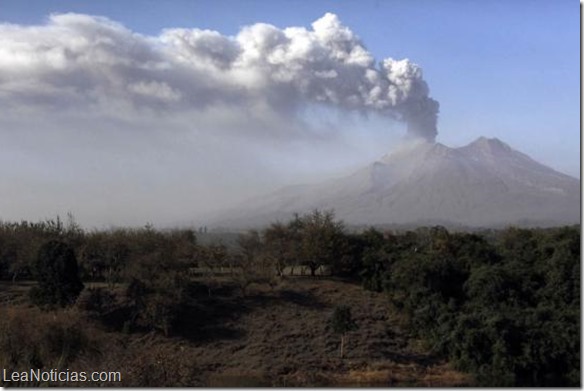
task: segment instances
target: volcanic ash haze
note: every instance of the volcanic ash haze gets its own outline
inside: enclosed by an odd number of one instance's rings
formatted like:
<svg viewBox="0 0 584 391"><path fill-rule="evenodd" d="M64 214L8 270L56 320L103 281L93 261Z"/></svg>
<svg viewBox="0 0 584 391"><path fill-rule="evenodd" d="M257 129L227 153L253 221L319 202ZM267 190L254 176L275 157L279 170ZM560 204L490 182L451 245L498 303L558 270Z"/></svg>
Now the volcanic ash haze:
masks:
<svg viewBox="0 0 584 391"><path fill-rule="evenodd" d="M40 219L72 211L83 225L143 225L146 220L164 224L222 207L278 184L291 183L285 179L297 167L293 162L300 155L307 162L339 161L341 155L362 153L367 148L355 147L353 140L369 146L363 126L367 117L405 123L411 137L434 141L439 104L431 98L421 68L407 59L375 59L358 37L333 14L327 13L308 27L279 28L264 22L246 26L233 36L195 28L168 28L155 36L145 36L105 17L67 13L50 15L43 25L0 24L0 126L4 151L0 174L10 185L0 203L3 219ZM334 112L338 119L324 125L309 110ZM361 119L359 126L348 125L343 116Z"/></svg>

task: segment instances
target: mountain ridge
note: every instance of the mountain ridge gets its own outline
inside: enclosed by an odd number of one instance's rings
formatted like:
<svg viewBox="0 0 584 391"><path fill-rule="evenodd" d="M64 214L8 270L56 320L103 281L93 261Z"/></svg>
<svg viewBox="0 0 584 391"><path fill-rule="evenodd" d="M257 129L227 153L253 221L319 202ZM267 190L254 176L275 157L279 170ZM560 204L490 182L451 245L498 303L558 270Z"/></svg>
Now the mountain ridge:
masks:
<svg viewBox="0 0 584 391"><path fill-rule="evenodd" d="M267 195L250 200L240 207L231 209L217 217L213 225L230 226L260 226L279 220L288 220L295 212L304 213L314 209L334 209L337 217L352 225L413 224L424 221L442 221L460 225L483 227L517 224L524 225L530 221L543 226L580 223L580 181L546 166L495 138L481 137L463 147L452 148L439 143L417 140L410 142L346 176L328 180L318 184L288 186Z"/></svg>

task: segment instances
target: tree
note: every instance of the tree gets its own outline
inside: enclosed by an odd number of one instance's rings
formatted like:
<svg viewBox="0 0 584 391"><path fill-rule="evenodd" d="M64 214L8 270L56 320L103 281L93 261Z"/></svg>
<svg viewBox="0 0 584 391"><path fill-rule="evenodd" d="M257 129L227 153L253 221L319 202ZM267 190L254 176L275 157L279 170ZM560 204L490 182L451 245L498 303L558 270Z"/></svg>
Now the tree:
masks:
<svg viewBox="0 0 584 391"><path fill-rule="evenodd" d="M80 258L81 266L85 278L95 281L103 281L107 282L109 287L113 288L122 278L123 273L132 255L132 250L128 244L132 242L129 232L123 229L117 229L104 232L94 232L87 236L80 250Z"/></svg>
<svg viewBox="0 0 584 391"><path fill-rule="evenodd" d="M285 266L292 265L296 260L297 255L295 251L296 244L291 231L289 227L279 222L271 224L264 232L265 250L265 254L272 262L278 276L282 276Z"/></svg>
<svg viewBox="0 0 584 391"><path fill-rule="evenodd" d="M351 309L346 306L339 306L335 308L335 309L330 320L331 326L335 334L340 334L341 338L340 353L340 357L344 359L344 348L346 333L352 331L356 330L358 327L352 318Z"/></svg>
<svg viewBox="0 0 584 391"><path fill-rule="evenodd" d="M238 274L236 280L239 283L242 294L245 295L247 287L254 283L267 283L273 288L277 283L275 278L278 272L274 264L273 259L266 251L265 246L257 230L252 230L247 233L239 236L238 243L241 249L240 254L236 255L235 259L237 260L241 270Z"/></svg>
<svg viewBox="0 0 584 391"><path fill-rule="evenodd" d="M293 224L299 225L301 234L301 253L304 258L304 263L310 268L312 276L315 276L315 271L319 266L324 264L332 266L336 266L336 262L340 259L346 245L343 222L335 220L333 211L328 211L322 212L318 210L314 210L313 212L300 218L299 222L294 221Z"/></svg>
<svg viewBox="0 0 584 391"><path fill-rule="evenodd" d="M79 277L77 262L73 250L65 243L61 241L51 240L42 246L39 250L35 264L33 268L33 272L39 284L35 289L31 290L31 297L35 303L39 304L58 305L63 307L72 304L83 289L84 286Z"/></svg>
<svg viewBox="0 0 584 391"><path fill-rule="evenodd" d="M131 326L135 324L154 330L161 330L167 337L172 330L184 304L185 292L187 284L186 269L185 265L176 259L176 249L172 243L168 243L155 252L143 254L127 271L128 284L125 295L129 299L132 310Z"/></svg>
<svg viewBox="0 0 584 391"><path fill-rule="evenodd" d="M196 256L198 266L202 272L203 280L208 290L208 296L211 297L213 289L220 286L220 283L218 278L217 269L221 268L225 265L227 257L227 248L221 244L213 244L206 246L200 246L197 250ZM233 276L233 265L229 265L230 274Z"/></svg>
<svg viewBox="0 0 584 391"><path fill-rule="evenodd" d="M258 231L254 230L250 230L250 231L244 234L240 234L237 241L239 246L241 250L242 255L246 264L252 265L259 254L262 250L263 245Z"/></svg>
<svg viewBox="0 0 584 391"><path fill-rule="evenodd" d="M393 250L391 241L385 239L383 233L373 228L369 228L360 235L362 243L362 249L360 253L360 275L362 284L365 289L380 292L384 290L387 281L389 277L389 268L392 260L391 253Z"/></svg>

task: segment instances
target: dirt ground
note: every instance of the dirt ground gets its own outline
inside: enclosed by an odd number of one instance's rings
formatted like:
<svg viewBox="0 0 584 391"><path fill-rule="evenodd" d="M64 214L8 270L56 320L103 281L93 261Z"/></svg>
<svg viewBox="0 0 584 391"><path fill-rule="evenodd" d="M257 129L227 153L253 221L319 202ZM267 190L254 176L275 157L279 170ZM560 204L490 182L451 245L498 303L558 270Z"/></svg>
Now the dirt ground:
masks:
<svg viewBox="0 0 584 391"><path fill-rule="evenodd" d="M291 386L297 385L320 386L335 385L358 386L397 386L401 385L436 386L463 386L472 384L471 378L450 368L448 364L424 352L392 314L384 295L363 290L359 285L332 279L288 278L277 287L257 286L243 298L227 288L216 292L210 297L199 296L196 319L186 317L178 329L189 342L189 349L193 349L208 386L236 386L243 382L249 384ZM337 305L350 306L358 330L347 334L345 359L340 358L340 337L334 334L327 323ZM196 331L191 335L184 332L189 328Z"/></svg>
<svg viewBox="0 0 584 391"><path fill-rule="evenodd" d="M244 297L235 286L227 284L213 290L211 296L203 282L194 281L190 294L192 302L181 314L175 331L169 338L157 333L123 333L119 326L101 325L102 337L109 341L112 355L117 355L117 364L110 363L109 367L127 363L128 378L135 377L129 384L168 385L165 381L168 372L184 371L190 373L186 385L222 387L253 386L324 386L349 387L428 386L449 387L474 385L471 376L453 370L448 363L425 352L422 344L410 335L398 316L392 312L384 295L363 290L359 285L331 278L288 277L276 286L260 285L251 286ZM328 322L335 308L340 305L349 306L358 329L347 334L344 359L339 358L340 337L332 332ZM31 283L2 283L0 287L0 299L5 303L23 303ZM147 368L133 374L129 373L136 367ZM157 381L145 379L148 375L157 376ZM157 355L168 362L157 361Z"/></svg>

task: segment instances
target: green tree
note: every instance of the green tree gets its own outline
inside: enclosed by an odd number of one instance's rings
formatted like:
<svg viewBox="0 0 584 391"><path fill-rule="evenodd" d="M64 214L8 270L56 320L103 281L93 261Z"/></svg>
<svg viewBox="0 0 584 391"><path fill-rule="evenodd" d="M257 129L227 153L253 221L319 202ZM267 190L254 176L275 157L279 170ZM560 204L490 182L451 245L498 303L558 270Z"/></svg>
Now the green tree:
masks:
<svg viewBox="0 0 584 391"><path fill-rule="evenodd" d="M170 334L184 303L186 286L188 282L187 275L188 264L179 260L179 249L176 243L170 237L147 227L138 232L139 237L135 241L134 246L136 246L131 264L126 268L126 278L128 282L126 293L133 311L131 324L162 331L166 335Z"/></svg>
<svg viewBox="0 0 584 391"><path fill-rule="evenodd" d="M344 350L346 335L348 332L356 330L358 326L352 318L351 309L346 306L339 306L335 308L335 309L330 319L330 323L334 333L339 334L341 338L340 351L340 357L344 359Z"/></svg>
<svg viewBox="0 0 584 391"><path fill-rule="evenodd" d="M31 291L31 297L35 303L42 305L43 304L64 306L72 304L82 290L84 286L79 277L77 262L74 252L66 243L52 240L46 243L39 249L38 256L33 271L39 285Z"/></svg>
<svg viewBox="0 0 584 391"><path fill-rule="evenodd" d="M321 265L329 265L335 267L340 260L343 252L346 248L346 242L344 232L344 225L342 221L335 220L334 211L328 211L322 212L317 209L311 213L301 217L299 222L301 235L301 253L304 259L304 263L310 268L312 276L315 276L316 269Z"/></svg>

